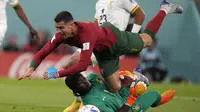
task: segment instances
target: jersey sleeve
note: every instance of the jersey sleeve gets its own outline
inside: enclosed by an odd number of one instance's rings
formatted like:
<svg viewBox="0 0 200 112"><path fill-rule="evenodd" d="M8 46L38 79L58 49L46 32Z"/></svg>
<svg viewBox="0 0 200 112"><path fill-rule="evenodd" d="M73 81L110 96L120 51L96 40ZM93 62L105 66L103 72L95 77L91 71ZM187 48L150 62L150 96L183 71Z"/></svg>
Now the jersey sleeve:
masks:
<svg viewBox="0 0 200 112"><path fill-rule="evenodd" d="M133 0L122 0L123 3L122 4L124 9L126 10L132 14L139 8L139 6L137 2Z"/></svg>
<svg viewBox="0 0 200 112"><path fill-rule="evenodd" d="M62 42L61 34L60 33L56 33L52 38L52 39L47 42L39 52L38 51L34 57L33 62L32 60L31 66L32 67L36 69L43 60L44 58L45 60L45 57L49 55L52 51L58 47ZM34 64L32 64L32 63L36 63Z"/></svg>
<svg viewBox="0 0 200 112"><path fill-rule="evenodd" d="M94 54L93 52L90 59L91 63L91 64L93 67L97 65L98 65L98 63ZM76 51L80 53L81 53L81 49L77 49Z"/></svg>
<svg viewBox="0 0 200 112"><path fill-rule="evenodd" d="M17 0L8 0L8 3L13 7L17 6L19 3L19 1Z"/></svg>
<svg viewBox="0 0 200 112"><path fill-rule="evenodd" d="M58 73L60 77L64 77L68 75L73 75L86 70L89 65L91 57L95 43L96 39L95 40L96 36L95 38L94 33L83 33L85 34L81 36L84 37L80 40L82 44L82 48L80 56L80 59L78 63L64 70L60 70Z"/></svg>

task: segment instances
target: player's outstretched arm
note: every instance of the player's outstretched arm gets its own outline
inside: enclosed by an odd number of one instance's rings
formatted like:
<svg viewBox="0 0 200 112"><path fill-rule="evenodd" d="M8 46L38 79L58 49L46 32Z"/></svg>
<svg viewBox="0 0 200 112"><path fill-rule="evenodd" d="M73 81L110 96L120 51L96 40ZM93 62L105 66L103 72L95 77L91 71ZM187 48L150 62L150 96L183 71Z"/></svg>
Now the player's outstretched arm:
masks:
<svg viewBox="0 0 200 112"><path fill-rule="evenodd" d="M45 58L47 56L59 46L62 42L61 34L60 33L56 33L52 38L52 39L47 42L42 48L41 50L37 52L32 61L29 67L25 72L19 79L20 80L28 77L31 78L31 73L35 72L34 71L40 64Z"/></svg>
<svg viewBox="0 0 200 112"><path fill-rule="evenodd" d="M66 69L75 64L78 63L79 59L80 61L80 52L78 51L76 51L70 58L66 64L66 65L63 66L64 69Z"/></svg>
<svg viewBox="0 0 200 112"><path fill-rule="evenodd" d="M77 64L80 59L81 49L78 49L70 58L67 62L63 67L65 69L66 69L73 65ZM93 54L92 55L90 60L90 64L88 65L96 66L97 64L96 58L95 58Z"/></svg>
<svg viewBox="0 0 200 112"><path fill-rule="evenodd" d="M92 48L90 45L91 48L90 49L88 45L88 49L83 48L83 49L80 54L80 59L77 63L72 66L70 66L69 68L62 70L60 70L56 73L58 73L57 76L60 77L64 77L68 75L72 75L80 72L85 71L90 63L91 56L92 54L93 46L92 44Z"/></svg>
<svg viewBox="0 0 200 112"><path fill-rule="evenodd" d="M18 80L20 80L26 78L31 78L32 73L34 72L34 68L33 67L29 67L24 73Z"/></svg>
<svg viewBox="0 0 200 112"><path fill-rule="evenodd" d="M28 19L25 13L20 5L21 4L17 4L17 5L13 7L15 11L18 16L24 23L28 28L30 33L31 37L39 39L37 31L33 28Z"/></svg>
<svg viewBox="0 0 200 112"><path fill-rule="evenodd" d="M119 110L118 112L128 112L130 108L131 108L133 104L136 100L136 98L137 98L135 93L136 93L137 90L133 87L131 87L130 90L130 94L125 103Z"/></svg>
<svg viewBox="0 0 200 112"><path fill-rule="evenodd" d="M129 112L130 108L130 106L124 104L119 110L118 112Z"/></svg>

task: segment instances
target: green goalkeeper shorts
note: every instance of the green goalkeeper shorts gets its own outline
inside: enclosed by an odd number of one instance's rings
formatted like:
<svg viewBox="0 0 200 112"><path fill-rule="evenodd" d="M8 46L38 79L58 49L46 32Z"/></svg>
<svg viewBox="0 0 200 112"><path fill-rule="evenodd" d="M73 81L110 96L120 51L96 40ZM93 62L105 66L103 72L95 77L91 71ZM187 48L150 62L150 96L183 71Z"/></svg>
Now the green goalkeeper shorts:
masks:
<svg viewBox="0 0 200 112"><path fill-rule="evenodd" d="M154 105L158 105L161 99L161 96L159 92L157 91L149 91L151 92L147 92L142 95L136 99L136 100L132 106L132 112L144 112L153 105L156 106Z"/></svg>

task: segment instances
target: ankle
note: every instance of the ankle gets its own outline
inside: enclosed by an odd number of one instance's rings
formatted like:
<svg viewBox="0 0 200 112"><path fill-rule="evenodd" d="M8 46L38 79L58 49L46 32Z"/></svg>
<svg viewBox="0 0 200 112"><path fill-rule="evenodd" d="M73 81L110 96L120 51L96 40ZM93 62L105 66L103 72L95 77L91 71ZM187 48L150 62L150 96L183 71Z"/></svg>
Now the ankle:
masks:
<svg viewBox="0 0 200 112"><path fill-rule="evenodd" d="M164 11L166 15L169 13L169 10L164 8L161 8L160 11Z"/></svg>

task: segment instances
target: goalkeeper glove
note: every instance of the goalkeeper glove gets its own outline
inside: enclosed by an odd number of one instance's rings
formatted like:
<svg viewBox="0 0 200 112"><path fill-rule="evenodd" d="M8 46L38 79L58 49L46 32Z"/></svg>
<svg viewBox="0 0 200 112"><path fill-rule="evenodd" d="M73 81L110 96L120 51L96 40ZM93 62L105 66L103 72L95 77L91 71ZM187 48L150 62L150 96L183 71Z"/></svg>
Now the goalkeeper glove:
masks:
<svg viewBox="0 0 200 112"><path fill-rule="evenodd" d="M132 106L135 101L137 97L135 96L134 95L134 94L136 91L134 87L131 87L130 89L130 93L128 98L127 99L125 104L129 106L130 108Z"/></svg>

